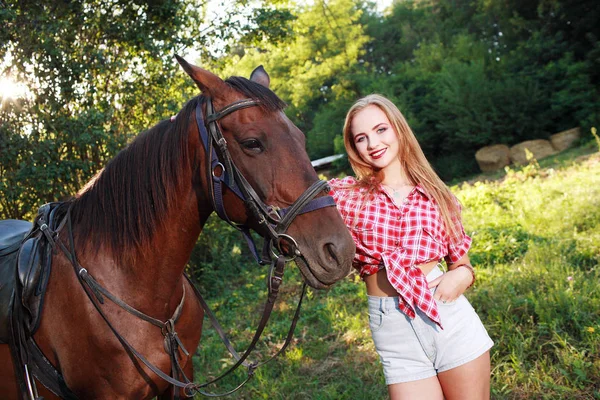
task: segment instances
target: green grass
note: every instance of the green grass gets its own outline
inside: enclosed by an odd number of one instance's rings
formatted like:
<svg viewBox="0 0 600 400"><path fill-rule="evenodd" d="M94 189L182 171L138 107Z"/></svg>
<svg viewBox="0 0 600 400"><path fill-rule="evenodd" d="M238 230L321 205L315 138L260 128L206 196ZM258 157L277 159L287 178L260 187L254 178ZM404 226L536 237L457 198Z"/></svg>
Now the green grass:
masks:
<svg viewBox="0 0 600 400"><path fill-rule="evenodd" d="M492 398L497 399L600 399L600 208L600 154L593 143L518 170L510 169L501 176L480 176L452 188L463 203L465 228L474 238L470 256L478 270L477 284L466 293L496 343L492 350ZM309 290L292 344L286 353L258 370L252 380L232 398L244 399L385 399L387 393L380 364L370 337L364 284L353 275L325 292ZM236 262L245 264L224 276L206 273L205 290L208 300L240 351L251 341L264 301L266 267L259 267L236 250ZM285 277L283 293L265 333L257 355L250 359L265 359L283 343L301 286L301 279L295 265L288 265ZM195 362L197 383L217 374L233 361L206 320L203 338ZM245 375L243 371L211 388L220 392L234 387ZM212 229L223 230L218 224Z"/></svg>

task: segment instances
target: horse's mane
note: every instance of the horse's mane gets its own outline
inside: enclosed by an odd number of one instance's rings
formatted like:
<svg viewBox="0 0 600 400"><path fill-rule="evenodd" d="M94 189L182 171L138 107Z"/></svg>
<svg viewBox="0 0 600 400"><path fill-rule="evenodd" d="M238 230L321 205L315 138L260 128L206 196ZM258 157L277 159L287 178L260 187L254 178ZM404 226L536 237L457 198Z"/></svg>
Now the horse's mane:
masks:
<svg viewBox="0 0 600 400"><path fill-rule="evenodd" d="M140 134L111 160L94 178L88 182L72 201L71 217L76 230L76 246L80 249L95 251L107 251L119 264L133 262L149 244L156 229L164 226L167 214L186 178L190 181L189 166L197 160L189 160L188 135L196 130L190 127L191 114L195 112L197 104L204 99L202 95L189 100L179 113L175 121L165 120L148 130ZM283 109L286 105L272 91L256 83L241 77L232 77L224 81L231 87L246 97L260 100L260 106L269 112Z"/></svg>

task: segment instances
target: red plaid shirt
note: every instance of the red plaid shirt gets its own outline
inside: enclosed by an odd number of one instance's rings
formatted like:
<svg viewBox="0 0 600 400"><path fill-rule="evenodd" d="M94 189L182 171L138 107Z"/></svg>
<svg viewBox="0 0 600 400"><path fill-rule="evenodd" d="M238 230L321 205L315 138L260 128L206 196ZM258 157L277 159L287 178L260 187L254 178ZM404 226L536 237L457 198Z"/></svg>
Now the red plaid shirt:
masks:
<svg viewBox="0 0 600 400"><path fill-rule="evenodd" d="M471 244L471 238L465 234L463 226L459 219L455 220L461 234L458 239L451 240L445 229L444 224L436 203L418 184L400 205L380 185L370 198L365 202L366 188L354 186L357 182L352 176L341 179L332 179L329 183L332 189L330 193L336 201L337 207L350 231L356 245L356 252L353 264L359 271L361 276L374 274L380 269L385 268L389 280L400 296L399 308L411 318L415 318L415 307L419 308L433 321L441 326L437 305L428 287L425 275L415 266L444 258L450 263L456 262L468 252Z"/></svg>

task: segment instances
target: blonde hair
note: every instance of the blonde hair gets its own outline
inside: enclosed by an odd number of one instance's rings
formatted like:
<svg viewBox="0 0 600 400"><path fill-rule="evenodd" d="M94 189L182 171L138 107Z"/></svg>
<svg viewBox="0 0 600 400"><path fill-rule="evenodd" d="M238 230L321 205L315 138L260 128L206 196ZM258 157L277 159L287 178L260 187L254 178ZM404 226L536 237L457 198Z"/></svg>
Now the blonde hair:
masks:
<svg viewBox="0 0 600 400"><path fill-rule="evenodd" d="M425 156L414 134L399 109L388 99L378 94L371 94L356 101L347 113L343 130L343 137L350 164L355 173L360 185L369 188L368 193L373 193L377 185L381 182L381 178L372 167L361 158L357 150L351 130L352 122L357 113L370 106L375 106L385 113L393 128L399 140L399 148L398 157L404 172L412 184L419 184L429 196L433 197L438 206L445 226L450 238L455 239L460 238L462 231L461 225L456 223L460 220L460 206L458 201L448 188L435 172Z"/></svg>

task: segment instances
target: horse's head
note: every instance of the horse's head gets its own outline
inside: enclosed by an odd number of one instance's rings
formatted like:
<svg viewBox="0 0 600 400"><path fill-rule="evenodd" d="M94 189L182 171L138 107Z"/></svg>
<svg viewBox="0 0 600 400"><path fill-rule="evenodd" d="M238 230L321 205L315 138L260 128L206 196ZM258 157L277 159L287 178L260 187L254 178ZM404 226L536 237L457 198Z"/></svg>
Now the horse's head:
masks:
<svg viewBox="0 0 600 400"><path fill-rule="evenodd" d="M250 227L263 235L272 237L275 220L270 225L263 220L265 211L276 220L282 217L272 210L288 208L299 200L293 208L317 209L296 215L284 228L279 227L276 233L285 234L277 246L281 252L294 252L301 255L297 263L307 283L316 288L325 288L347 275L350 270L355 249L353 241L340 215L331 202L319 202L328 206L314 207L298 204L316 197L316 202L327 194L322 186L316 185L318 178L305 150L305 136L286 116L282 110L284 105L269 89L269 77L262 67L256 69L249 80L237 76L224 81L212 73L192 65L177 56L179 62L201 90L206 100L203 107L204 124L208 126L210 120L216 120L226 142L226 150L230 155L233 163L230 167L225 162L225 168L237 169L249 186L249 190L259 198L260 204L258 208L240 199L231 188L224 188L223 203L227 218L236 223ZM235 111L227 113L228 105L241 104ZM223 155L223 148L215 147L220 159ZM213 172L219 175L223 166L219 165ZM207 155L201 155L202 163L206 164ZM307 199L307 190L316 192ZM243 100L250 100L250 104L238 103ZM228 171L232 180L234 174ZM217 129L216 125L207 129ZM198 150L204 154L205 148Z"/></svg>

